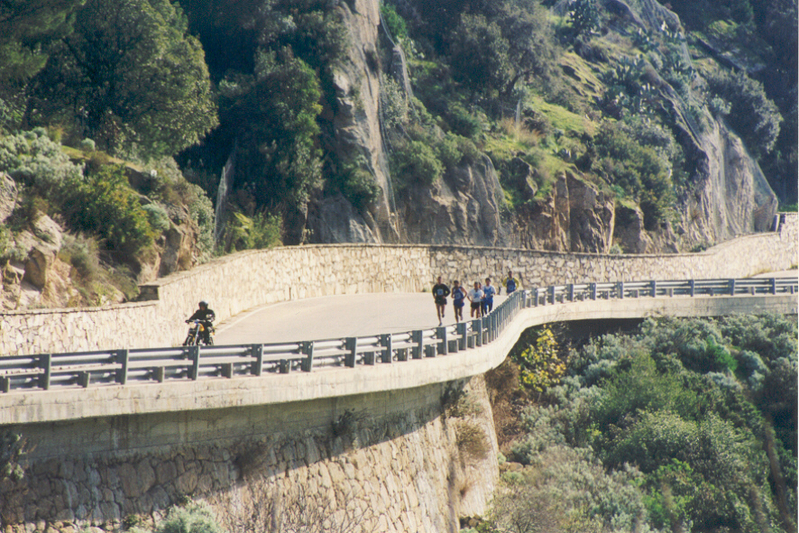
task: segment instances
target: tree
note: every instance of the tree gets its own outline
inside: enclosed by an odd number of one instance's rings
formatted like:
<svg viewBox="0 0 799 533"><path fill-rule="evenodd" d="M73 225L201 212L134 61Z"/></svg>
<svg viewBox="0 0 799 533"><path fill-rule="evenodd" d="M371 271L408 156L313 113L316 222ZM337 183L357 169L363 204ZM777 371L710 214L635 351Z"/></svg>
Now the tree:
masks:
<svg viewBox="0 0 799 533"><path fill-rule="evenodd" d="M172 155L195 142L218 123L203 51L198 41L187 33L187 23L181 11L166 0L89 0L77 14L74 32L63 40L36 81L35 98L27 110L31 122L58 121L72 125L80 134L93 138L102 148L112 151L132 149L146 156Z"/></svg>
<svg viewBox="0 0 799 533"><path fill-rule="evenodd" d="M294 56L287 47L279 52L263 51L258 54L254 76L237 76L223 81L220 85L225 122L223 126L235 132L239 147L236 188L249 186L259 205L287 209L292 216L303 214L311 191L321 180L321 152L318 146L319 127L316 120L322 109L319 101L321 94L317 75L305 62ZM289 242L298 241L300 235L288 235ZM286 222L287 229L296 229L297 225Z"/></svg>
<svg viewBox="0 0 799 533"><path fill-rule="evenodd" d="M463 14L460 19L460 25L453 35L450 49L452 58L451 62L455 72L456 79L467 84L474 90L480 91L501 90L507 85L512 76L509 53L510 46L507 40L503 37L501 29L496 22L487 20L486 16Z"/></svg>
<svg viewBox="0 0 799 533"><path fill-rule="evenodd" d="M13 130L19 127L25 107L25 89L28 83L44 66L48 58L49 49L52 43L72 31L73 13L85 0L6 0L0 3L0 123Z"/></svg>

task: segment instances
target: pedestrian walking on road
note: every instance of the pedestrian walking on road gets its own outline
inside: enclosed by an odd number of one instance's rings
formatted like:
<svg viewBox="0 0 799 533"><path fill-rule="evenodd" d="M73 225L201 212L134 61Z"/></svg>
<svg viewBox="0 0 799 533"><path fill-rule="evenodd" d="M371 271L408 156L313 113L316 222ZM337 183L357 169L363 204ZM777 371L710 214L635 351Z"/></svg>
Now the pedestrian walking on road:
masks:
<svg viewBox="0 0 799 533"><path fill-rule="evenodd" d="M461 287L458 280L453 281L453 286L451 294L453 298L453 303L454 311L456 322L460 322L463 318L463 313L464 301L466 297L466 292L463 287Z"/></svg>
<svg viewBox="0 0 799 533"><path fill-rule="evenodd" d="M503 279L502 284L506 289L506 294L509 295L513 293L518 287L518 279L514 278L511 270L509 270L507 277Z"/></svg>
<svg viewBox="0 0 799 533"><path fill-rule="evenodd" d="M439 322L439 326L441 326L445 315L445 310L447 303L447 297L450 293L450 290L448 286L442 282L442 277L438 275L437 282L433 287L432 291L437 311Z"/></svg>
<svg viewBox="0 0 799 533"><path fill-rule="evenodd" d="M480 282L474 282L474 288L468 291L467 297L471 303L471 318L481 318L481 310L482 304L483 292L480 287Z"/></svg>
<svg viewBox="0 0 799 533"><path fill-rule="evenodd" d="M483 293L482 306L482 315L485 316L489 314L493 309L493 297L496 292L495 287L491 283L490 278L486 278L485 281L486 282L482 289Z"/></svg>

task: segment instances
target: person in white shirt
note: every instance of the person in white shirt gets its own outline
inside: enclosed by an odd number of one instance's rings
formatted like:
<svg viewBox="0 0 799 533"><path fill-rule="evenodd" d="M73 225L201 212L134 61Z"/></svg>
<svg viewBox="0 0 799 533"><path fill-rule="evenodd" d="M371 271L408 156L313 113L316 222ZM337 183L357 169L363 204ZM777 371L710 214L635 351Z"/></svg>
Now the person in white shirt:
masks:
<svg viewBox="0 0 799 533"><path fill-rule="evenodd" d="M481 311L483 295L483 291L481 290L479 282L474 282L474 288L469 290L467 296L471 303L471 312L470 316L473 318L481 318Z"/></svg>

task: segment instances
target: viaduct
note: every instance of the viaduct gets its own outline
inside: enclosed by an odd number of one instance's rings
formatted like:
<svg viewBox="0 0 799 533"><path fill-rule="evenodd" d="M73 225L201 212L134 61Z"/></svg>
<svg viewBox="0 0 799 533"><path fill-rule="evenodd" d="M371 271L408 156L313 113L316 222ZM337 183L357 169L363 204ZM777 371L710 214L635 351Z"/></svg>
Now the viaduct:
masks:
<svg viewBox="0 0 799 533"><path fill-rule="evenodd" d="M483 374L500 364L525 328L557 321L664 316L716 316L733 313L797 313L797 296L793 289L786 295L769 294L639 297L578 298L530 303L530 291L498 330L454 354L432 357L422 351L398 361L339 368L214 379L0 392L0 467L8 467L0 477L0 526L10 532L97 530L114 531L143 519L157 518L170 506L188 499L207 501L230 531L248 529L277 530L280 519L317 525L307 531L456 531L458 517L484 513L497 478L498 450ZM213 300L221 320L261 304L334 294L417 292L429 286L436 277L470 279L514 269L525 289L555 285L646 280L690 280L738 278L797 266L797 216L789 213L774 232L741 237L697 254L619 256L440 246L390 246L356 245L307 246L240 253L142 287L144 301L95 309L33 311L0 315L0 355L16 356L45 353L101 351L118 348L149 349L177 344L184 331L182 320L200 297Z"/></svg>

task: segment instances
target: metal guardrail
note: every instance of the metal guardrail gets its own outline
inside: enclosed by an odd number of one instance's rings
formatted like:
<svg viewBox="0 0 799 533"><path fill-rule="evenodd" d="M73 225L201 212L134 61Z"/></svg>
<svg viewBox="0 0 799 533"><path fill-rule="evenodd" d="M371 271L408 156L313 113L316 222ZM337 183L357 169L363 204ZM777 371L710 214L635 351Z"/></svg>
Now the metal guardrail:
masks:
<svg viewBox="0 0 799 533"><path fill-rule="evenodd" d="M560 285L515 292L486 317L443 327L393 334L286 343L202 347L198 346L146 349L128 349L52 354L20 355L0 357L0 393L148 383L157 383L279 374L397 363L452 354L484 345L496 339L521 309L569 302L608 299L689 296L725 296L794 294L799 291L797 280L785 278L703 280L596 283Z"/></svg>

